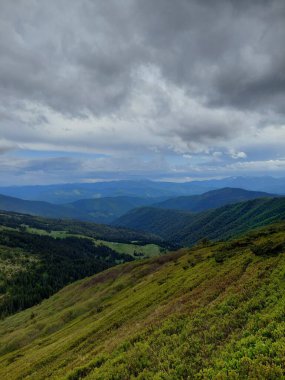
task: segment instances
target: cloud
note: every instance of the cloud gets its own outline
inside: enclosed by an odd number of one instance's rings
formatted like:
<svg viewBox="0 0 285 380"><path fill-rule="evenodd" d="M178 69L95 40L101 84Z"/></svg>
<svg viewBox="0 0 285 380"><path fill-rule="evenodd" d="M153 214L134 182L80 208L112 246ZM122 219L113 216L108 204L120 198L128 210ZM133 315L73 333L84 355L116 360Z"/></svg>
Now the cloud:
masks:
<svg viewBox="0 0 285 380"><path fill-rule="evenodd" d="M235 159L243 159L247 158L247 154L246 153L241 151L242 152L239 152L231 151L230 154L231 157Z"/></svg>
<svg viewBox="0 0 285 380"><path fill-rule="evenodd" d="M242 161L277 160L283 150L285 103L285 30L284 26L285 4L282 0L227 1L169 0L133 0L98 2L87 0L52 0L45 2L34 0L28 7L26 0L1 2L0 23L0 134L5 144L0 146L0 153L9 154L10 148L74 152L93 152L109 155L108 159L101 162L107 172L109 167L120 163L120 170L132 171L131 165L125 163L124 156L132 157L139 171L147 155L147 163L154 159L162 173L174 167L177 157L187 155L192 156L198 171L205 168L205 160L211 171L218 162ZM63 157L56 157L47 164L39 160L33 164L58 168L58 160L65 168ZM165 160L169 162L172 155L172 165L165 165Z"/></svg>

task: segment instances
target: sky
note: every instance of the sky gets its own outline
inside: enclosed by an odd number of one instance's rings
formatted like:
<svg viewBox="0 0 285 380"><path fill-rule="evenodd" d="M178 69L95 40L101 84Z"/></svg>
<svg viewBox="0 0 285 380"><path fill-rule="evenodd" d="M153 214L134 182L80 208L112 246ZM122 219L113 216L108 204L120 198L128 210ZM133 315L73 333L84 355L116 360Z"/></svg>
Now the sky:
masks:
<svg viewBox="0 0 285 380"><path fill-rule="evenodd" d="M122 0L0 0L0 185L42 184L120 179L148 179L177 181L234 176L285 176L285 0L279 0Z"/></svg>

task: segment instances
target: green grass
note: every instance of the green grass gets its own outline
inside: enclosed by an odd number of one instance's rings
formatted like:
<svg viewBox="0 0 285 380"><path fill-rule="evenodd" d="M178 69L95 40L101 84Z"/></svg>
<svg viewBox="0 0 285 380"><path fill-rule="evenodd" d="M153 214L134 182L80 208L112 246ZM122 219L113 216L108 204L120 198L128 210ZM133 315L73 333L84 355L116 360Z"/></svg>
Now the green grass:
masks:
<svg viewBox="0 0 285 380"><path fill-rule="evenodd" d="M35 234L39 235L50 236L54 238L61 238L63 239L67 237L71 237L88 238L88 236L81 234L70 233L67 231L54 230L50 231L44 230L45 229L34 228L27 226L26 228L26 232L28 233Z"/></svg>
<svg viewBox="0 0 285 380"><path fill-rule="evenodd" d="M132 256L136 258L148 258L158 256L162 254L166 253L166 249L163 248L156 244L148 244L142 245L129 243L111 242L103 240L94 239L90 238L94 241L97 246L101 244L110 248L119 253L123 254L127 254ZM26 230L28 233L51 236L55 238L78 237L85 238L89 238L88 236L81 234L82 235L69 233L66 231L48 231L41 229L27 227Z"/></svg>
<svg viewBox="0 0 285 380"><path fill-rule="evenodd" d="M97 240L95 244L102 244L107 246L115 251L119 253L123 253L131 255L136 258L148 258L158 256L162 254L166 253L166 250L162 248L155 244L137 245L139 244L116 243L118 242L109 242L101 240Z"/></svg>
<svg viewBox="0 0 285 380"><path fill-rule="evenodd" d="M285 306L285 225L279 224L250 234L237 240L224 243L207 244L146 260L139 260L118 266L70 285L39 305L7 318L0 322L0 379L92 379L103 380L138 379L142 380L227 379L284 379L285 363L285 324L284 320ZM278 252L267 250L261 255L254 254L252 248L257 245L262 246L269 241L279 248Z"/></svg>

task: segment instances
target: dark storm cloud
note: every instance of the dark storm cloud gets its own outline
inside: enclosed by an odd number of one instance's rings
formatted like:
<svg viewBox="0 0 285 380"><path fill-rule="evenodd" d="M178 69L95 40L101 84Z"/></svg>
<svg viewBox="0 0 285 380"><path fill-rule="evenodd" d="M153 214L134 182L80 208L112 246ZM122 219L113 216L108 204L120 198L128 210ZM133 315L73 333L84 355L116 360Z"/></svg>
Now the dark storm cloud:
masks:
<svg viewBox="0 0 285 380"><path fill-rule="evenodd" d="M0 48L1 53L0 78L2 94L22 99L42 103L51 107L58 111L75 115L87 112L101 113L108 112L112 109L119 107L127 95L131 80L131 67L141 54L133 40L133 34L128 25L127 18L129 12L114 2L108 6L102 2L64 0L47 2L39 1L34 1L32 6L28 6L30 2L23 0L13 2L1 1Z"/></svg>
<svg viewBox="0 0 285 380"><path fill-rule="evenodd" d="M140 65L154 64L159 67L164 77L194 94L198 94L213 104L229 104L235 107L253 107L266 105L284 111L285 69L285 30L284 26L285 6L284 1L191 1L153 0L116 2L63 0L46 2L36 1L31 4L26 0L10 1L1 0L0 49L1 54L0 73L1 95L40 102L62 112L77 114L86 112L107 113L122 106L130 94L135 85L132 73Z"/></svg>
<svg viewBox="0 0 285 380"><path fill-rule="evenodd" d="M280 141L284 141L285 85L285 0L214 0L104 0L0 0L0 152L1 156L14 147L25 149L44 149L68 151L90 151L113 155L109 161L96 162L96 168L113 172L113 167L124 170L134 170L130 157L141 154L135 164L138 169L145 161L145 156L155 154L210 154L222 151L226 160L257 156L262 162L261 150L267 160L276 149L276 157L281 157L283 150ZM74 171L92 173L92 169L60 158L54 160L25 163L26 172L64 168L70 172ZM171 170L157 159L157 172ZM126 160L118 160L119 150L122 158L126 150L130 153ZM15 165L22 165L16 160Z"/></svg>
<svg viewBox="0 0 285 380"><path fill-rule="evenodd" d="M147 45L151 46L151 50L154 61L161 67L165 76L195 94L204 95L210 104L219 105L227 104L239 108L265 107L284 111L285 95L285 1L190 1L184 0L177 2L169 0L162 0L154 1L147 0L140 3L140 26Z"/></svg>

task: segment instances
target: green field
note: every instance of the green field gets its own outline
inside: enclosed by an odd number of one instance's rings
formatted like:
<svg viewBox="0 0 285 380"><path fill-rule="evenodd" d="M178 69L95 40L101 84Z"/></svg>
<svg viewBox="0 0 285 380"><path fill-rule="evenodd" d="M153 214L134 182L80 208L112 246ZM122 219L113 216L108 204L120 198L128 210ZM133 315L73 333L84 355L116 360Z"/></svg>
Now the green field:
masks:
<svg viewBox="0 0 285 380"><path fill-rule="evenodd" d="M103 240L96 239L92 239L97 246L101 244L106 246L121 254L127 254L131 255L136 258L148 258L158 256L167 252L166 249L161 247L156 244L147 244L143 245L128 243L111 242ZM45 230L35 228L27 227L26 230L28 233L51 236L55 238L64 238L73 236L77 237L86 238L90 238L82 234L81 235L75 234L71 234L66 231L53 231L49 232Z"/></svg>
<svg viewBox="0 0 285 380"><path fill-rule="evenodd" d="M150 244L142 245L121 243L102 241L103 240L98 240L97 239L96 244L102 244L107 246L119 253L125 253L131 255L136 258L148 258L158 256L162 254L166 253L166 250L154 244Z"/></svg>

